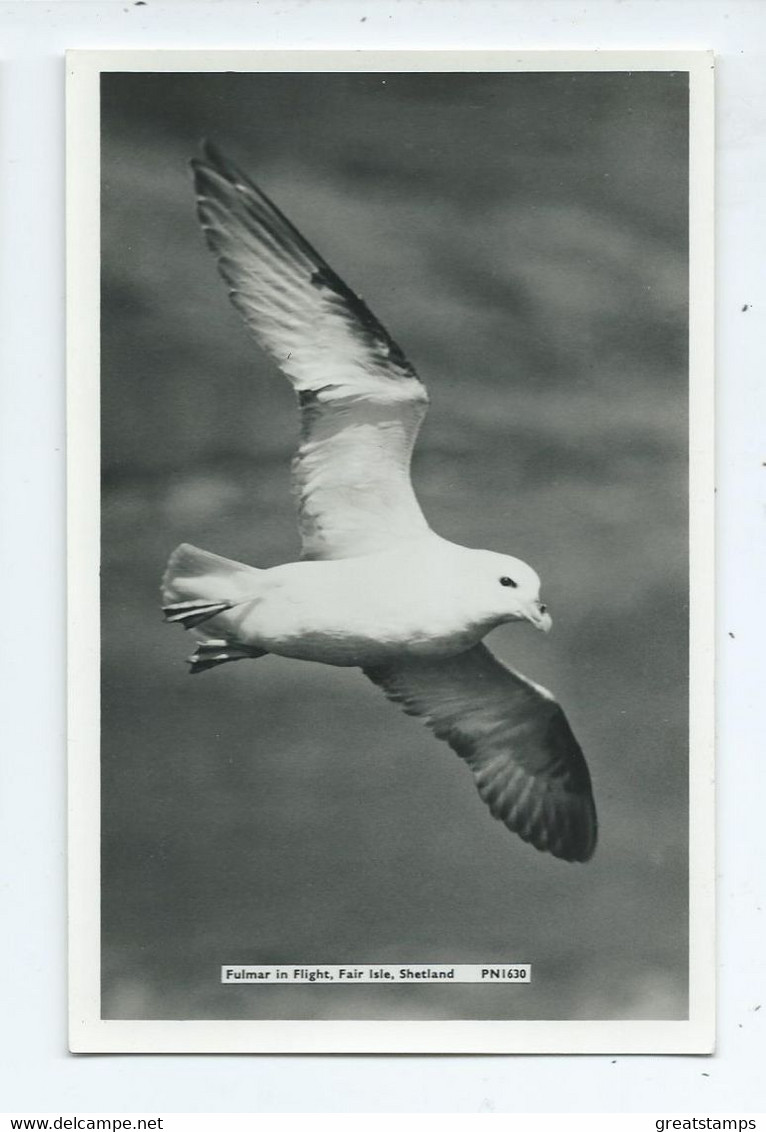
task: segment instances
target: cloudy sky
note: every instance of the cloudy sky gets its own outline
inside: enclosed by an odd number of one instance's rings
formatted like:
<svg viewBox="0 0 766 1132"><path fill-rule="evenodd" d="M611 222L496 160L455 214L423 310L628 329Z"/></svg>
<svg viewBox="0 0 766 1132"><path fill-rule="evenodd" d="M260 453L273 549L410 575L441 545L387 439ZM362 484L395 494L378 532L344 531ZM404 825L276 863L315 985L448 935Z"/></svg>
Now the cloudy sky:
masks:
<svg viewBox="0 0 766 1132"><path fill-rule="evenodd" d="M684 74L561 74L537 75L106 75L103 80L103 179L104 1008L106 1017L360 1017L676 1018L685 1016L687 967L686 514L687 88ZM418 446L413 477L427 517L446 538L516 554L538 569L555 623L549 638L512 626L491 635L492 649L560 697L592 767L602 841L589 866L571 866L536 853L490 819L463 765L416 721L399 715L359 674L270 658L187 678L183 635L160 622L157 588L166 556L182 540L265 567L296 557L297 539L289 495L289 462L297 427L290 389L246 335L199 234L187 165L207 136L247 169L385 324L428 384L432 406ZM533 962L536 978L530 987L281 988L272 992L216 984L221 962L485 962Z"/></svg>

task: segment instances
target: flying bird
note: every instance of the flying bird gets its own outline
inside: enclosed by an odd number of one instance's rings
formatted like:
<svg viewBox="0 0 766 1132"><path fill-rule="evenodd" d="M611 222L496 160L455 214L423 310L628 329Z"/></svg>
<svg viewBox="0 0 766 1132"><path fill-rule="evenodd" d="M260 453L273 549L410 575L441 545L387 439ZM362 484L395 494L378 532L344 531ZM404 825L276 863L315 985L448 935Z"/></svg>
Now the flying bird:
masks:
<svg viewBox="0 0 766 1132"><path fill-rule="evenodd" d="M300 414L300 440L292 470L302 548L301 560L262 570L183 543L171 554L162 584L165 620L195 631L199 642L189 662L193 674L227 663L271 654L341 666L357 666L407 713L419 717L469 765L479 792L494 817L538 849L570 861L588 861L596 846L597 824L588 766L561 708L549 691L502 664L481 641L498 624L523 621L547 633L552 620L540 597L540 578L526 562L499 552L462 547L442 538L427 525L409 478L411 453L429 402L426 389L402 351L366 306L257 186L209 144L192 163L199 219L231 298L256 340L295 388Z"/></svg>

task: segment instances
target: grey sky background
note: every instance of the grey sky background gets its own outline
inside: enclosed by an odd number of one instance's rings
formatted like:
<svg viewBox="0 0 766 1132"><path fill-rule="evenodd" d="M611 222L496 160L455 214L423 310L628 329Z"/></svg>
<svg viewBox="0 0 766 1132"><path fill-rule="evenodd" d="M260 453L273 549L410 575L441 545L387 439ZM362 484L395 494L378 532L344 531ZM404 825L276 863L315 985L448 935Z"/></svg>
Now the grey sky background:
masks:
<svg viewBox="0 0 766 1132"><path fill-rule="evenodd" d="M104 1008L108 1017L359 1017L679 1018L686 1011L686 300L687 104L685 75L579 74L495 76L115 75L104 77L102 375L104 483ZM536 853L489 818L459 760L415 721L401 716L359 674L268 658L188 679L183 661L189 642L160 622L156 590L166 555L181 539L264 566L295 557L297 546L287 474L297 427L290 389L246 336L198 232L187 165L203 135L213 139L251 173L391 331L428 386L433 403L417 451L413 477L425 512L437 531L461 543L510 551L539 569L556 627L548 639L511 627L489 638L498 655L556 692L589 759L601 821L601 847L590 866L568 866ZM530 988L421 988L281 989L273 995L215 983L220 962L477 961L532 961L536 980Z"/></svg>

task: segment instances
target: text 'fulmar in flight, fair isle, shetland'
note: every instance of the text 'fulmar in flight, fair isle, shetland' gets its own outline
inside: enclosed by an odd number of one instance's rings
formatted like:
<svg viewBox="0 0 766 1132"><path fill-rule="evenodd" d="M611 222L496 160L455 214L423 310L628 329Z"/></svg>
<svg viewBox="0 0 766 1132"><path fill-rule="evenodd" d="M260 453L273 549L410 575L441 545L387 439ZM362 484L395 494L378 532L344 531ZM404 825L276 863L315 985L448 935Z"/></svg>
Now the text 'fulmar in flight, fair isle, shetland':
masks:
<svg viewBox="0 0 766 1132"><path fill-rule="evenodd" d="M260 190L210 146L202 159L193 162L200 220L233 302L252 332L296 390L301 417L301 438L293 468L303 559L262 570L183 544L172 553L163 582L163 608L167 620L196 631L201 640L190 662L192 674L231 661L273 654L341 666L357 666L407 712L420 717L467 762L490 812L524 840L565 860L586 861L595 850L597 823L588 767L564 713L548 691L501 664L481 641L495 626L521 620L547 632L552 621L540 599L539 576L524 562L504 554L462 547L437 536L426 522L410 484L410 457L428 403L427 392L399 347L372 314Z"/></svg>

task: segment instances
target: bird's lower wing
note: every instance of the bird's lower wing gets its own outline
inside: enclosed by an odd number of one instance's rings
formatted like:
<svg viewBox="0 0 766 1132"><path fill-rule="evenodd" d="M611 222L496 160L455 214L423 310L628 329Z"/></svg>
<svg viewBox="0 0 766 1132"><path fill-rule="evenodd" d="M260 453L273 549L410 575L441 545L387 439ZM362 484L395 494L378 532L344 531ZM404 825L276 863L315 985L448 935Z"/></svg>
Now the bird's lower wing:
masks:
<svg viewBox="0 0 766 1132"><path fill-rule="evenodd" d="M444 740L470 765L480 794L496 818L534 847L570 861L588 861L596 848L597 822L589 772L583 755L560 706L547 691L502 665L483 644L464 653L441 661L418 661L364 669L366 675L409 714L420 716L440 739Z"/></svg>
<svg viewBox="0 0 766 1132"><path fill-rule="evenodd" d="M204 160L192 161L200 220L233 302L259 343L271 356L297 392L302 418L301 443L292 468L305 558L342 558L388 549L398 541L424 533L428 529L410 483L410 456L427 404L427 393L403 353L362 301L343 282L257 186L215 150L207 146Z"/></svg>

